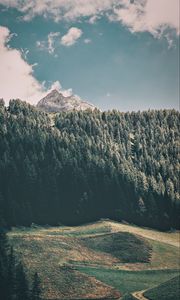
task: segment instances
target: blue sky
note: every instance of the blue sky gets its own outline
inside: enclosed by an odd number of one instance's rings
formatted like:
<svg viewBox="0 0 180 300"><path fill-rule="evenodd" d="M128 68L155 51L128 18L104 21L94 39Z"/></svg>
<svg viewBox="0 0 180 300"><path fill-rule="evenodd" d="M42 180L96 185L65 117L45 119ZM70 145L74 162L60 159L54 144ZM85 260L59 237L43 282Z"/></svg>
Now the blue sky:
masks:
<svg viewBox="0 0 180 300"><path fill-rule="evenodd" d="M144 1L110 0L103 1L99 0L96 5L92 0L46 1L35 0L23 1L0 1L0 25L1 60L2 71L0 77L0 96L7 101L11 98L19 98L34 104L54 87L60 90L66 95L74 93L94 104L103 110L116 108L122 111L167 108L178 108L178 98L179 94L178 53L179 32L177 16L178 0L163 0L166 7L157 7L157 1L153 0ZM140 10L143 16L138 16ZM159 0L159 4L163 1Z"/></svg>

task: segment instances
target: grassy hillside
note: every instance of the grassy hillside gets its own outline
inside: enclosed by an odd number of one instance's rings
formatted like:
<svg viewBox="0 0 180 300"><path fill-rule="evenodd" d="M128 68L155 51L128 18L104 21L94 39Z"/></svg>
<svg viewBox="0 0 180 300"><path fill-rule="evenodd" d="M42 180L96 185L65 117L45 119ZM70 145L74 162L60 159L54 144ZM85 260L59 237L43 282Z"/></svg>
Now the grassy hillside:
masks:
<svg viewBox="0 0 180 300"><path fill-rule="evenodd" d="M178 247L172 245L176 240L176 233L168 234L154 231L147 229L143 229L143 235L141 228L109 221L103 221L95 223L76 227L59 226L61 227L49 227L17 228L13 229L8 235L17 255L22 259L29 272L30 277L37 270L43 283L43 295L45 299L108 299L117 299L122 295L128 292L150 288L177 275L178 271ZM159 241L159 236L164 237L162 242ZM133 258L129 263L131 252ZM149 238L151 233L153 236L153 240ZM148 238L145 238L146 231ZM157 241L154 240L157 235ZM147 259L139 259L141 257ZM134 236L134 229L136 233Z"/></svg>
<svg viewBox="0 0 180 300"><path fill-rule="evenodd" d="M106 234L98 236L93 236L80 239L82 240L84 245L89 248L94 250L103 252L108 253L115 257L116 257L122 262L146 262L150 261L151 253L152 248L151 247L149 243L144 241L143 239L138 237L133 234L125 232L119 232L121 233L116 233Z"/></svg>
<svg viewBox="0 0 180 300"><path fill-rule="evenodd" d="M146 297L151 300L160 300L158 299L165 300L179 300L180 298L180 276L177 276L167 281L154 288L149 290L144 293L145 297Z"/></svg>
<svg viewBox="0 0 180 300"><path fill-rule="evenodd" d="M88 267L78 267L78 270L91 276L94 276L99 280L105 283L107 283L114 287L118 290L123 294L128 293L130 293L137 290L144 290L154 286L163 282L173 277L178 274L178 271L172 270L158 270L136 271L132 271L118 270L98 268Z"/></svg>

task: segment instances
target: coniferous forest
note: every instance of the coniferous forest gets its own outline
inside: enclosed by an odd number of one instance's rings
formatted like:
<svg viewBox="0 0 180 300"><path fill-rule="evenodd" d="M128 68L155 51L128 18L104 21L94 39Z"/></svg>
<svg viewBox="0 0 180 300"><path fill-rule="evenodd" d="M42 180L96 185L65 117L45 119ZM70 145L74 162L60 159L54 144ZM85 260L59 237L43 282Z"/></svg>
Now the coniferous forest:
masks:
<svg viewBox="0 0 180 300"><path fill-rule="evenodd" d="M155 110L140 112L123 113L115 110L106 112L95 111L74 111L48 115L39 111L34 107L19 100L11 100L7 108L1 99L0 106L0 220L1 226L11 227L17 225L29 226L33 223L54 225L59 224L66 224L73 225L97 220L101 218L109 218L165 230L179 227L179 221L180 203L178 185L179 173L179 127L180 113L174 110Z"/></svg>
<svg viewBox="0 0 180 300"><path fill-rule="evenodd" d="M22 262L18 260L15 256L12 246L9 245L8 240L4 231L0 230L0 295L1 299L6 300L41 300L40 296L41 290L39 277L37 273L35 273L30 284L25 271Z"/></svg>

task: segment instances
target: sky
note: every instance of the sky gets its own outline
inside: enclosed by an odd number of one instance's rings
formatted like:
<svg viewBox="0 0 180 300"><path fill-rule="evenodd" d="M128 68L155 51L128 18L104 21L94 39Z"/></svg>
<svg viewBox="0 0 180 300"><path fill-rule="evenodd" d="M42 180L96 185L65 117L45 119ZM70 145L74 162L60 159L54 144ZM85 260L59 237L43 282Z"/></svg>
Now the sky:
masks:
<svg viewBox="0 0 180 300"><path fill-rule="evenodd" d="M56 88L66 96L73 94L77 95L82 99L92 103L102 110L117 109L121 111L134 111L152 109L179 109L179 14L179 0L35 0L0 0L0 98L4 99L7 105L9 100L18 98L35 105L39 100L52 90Z"/></svg>

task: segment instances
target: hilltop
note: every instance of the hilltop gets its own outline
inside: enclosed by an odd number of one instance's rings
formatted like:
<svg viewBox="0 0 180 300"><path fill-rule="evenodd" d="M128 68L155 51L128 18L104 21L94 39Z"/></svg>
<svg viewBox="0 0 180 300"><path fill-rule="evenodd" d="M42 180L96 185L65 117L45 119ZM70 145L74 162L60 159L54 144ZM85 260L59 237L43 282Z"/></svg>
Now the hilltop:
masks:
<svg viewBox="0 0 180 300"><path fill-rule="evenodd" d="M64 96L61 92L59 92L55 89L54 89L47 95L42 99L39 101L36 107L41 110L50 113L55 113L65 111L77 110L77 111L81 110L83 111L88 109L93 111L95 108L95 106L85 101L81 100L78 96L72 95L68 96Z"/></svg>

